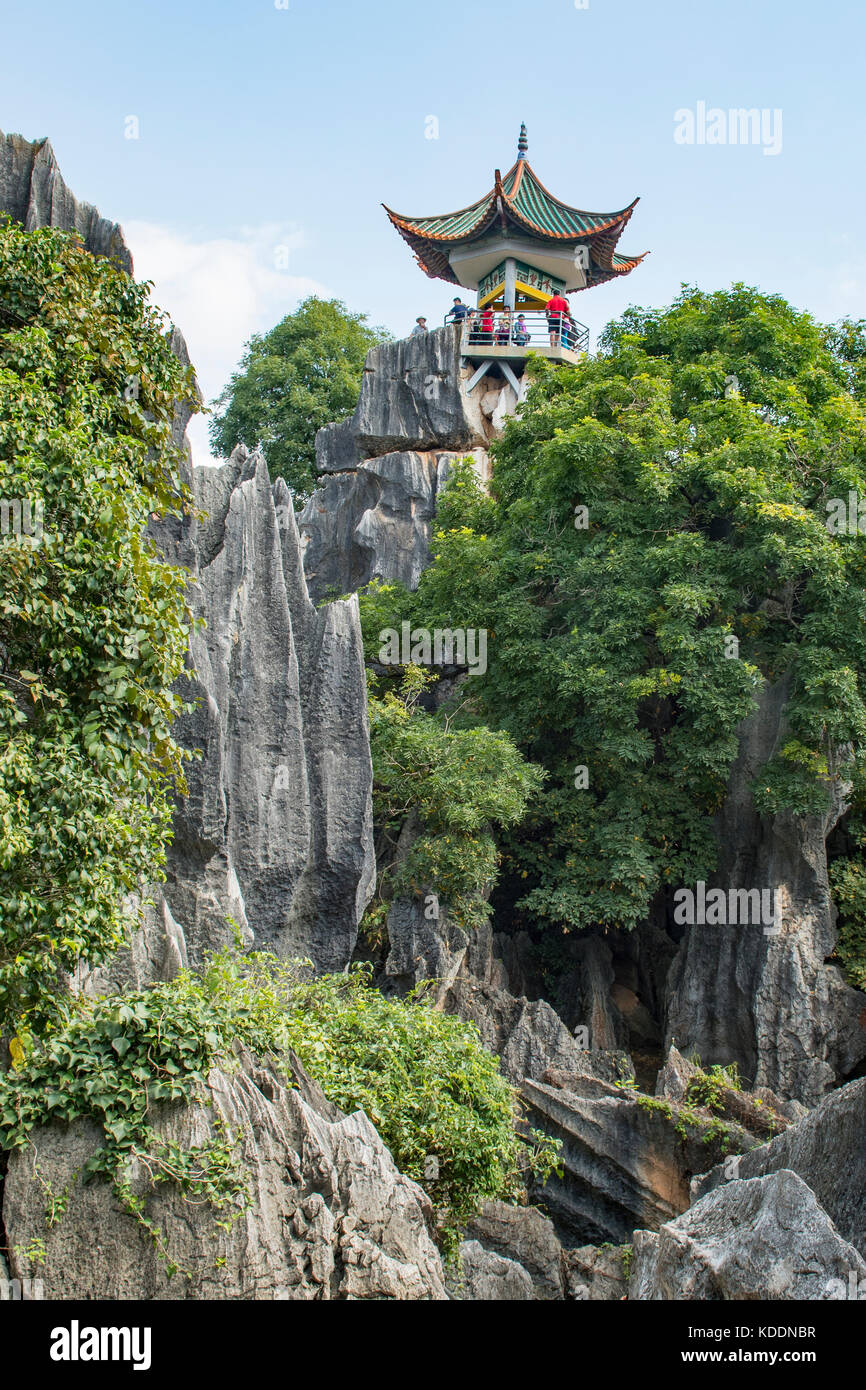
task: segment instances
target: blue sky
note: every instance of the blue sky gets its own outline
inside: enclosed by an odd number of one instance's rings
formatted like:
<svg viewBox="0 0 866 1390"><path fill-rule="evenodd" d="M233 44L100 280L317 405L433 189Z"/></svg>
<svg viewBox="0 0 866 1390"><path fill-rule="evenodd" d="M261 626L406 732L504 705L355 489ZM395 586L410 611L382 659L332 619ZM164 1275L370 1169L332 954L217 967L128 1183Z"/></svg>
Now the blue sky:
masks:
<svg viewBox="0 0 866 1390"><path fill-rule="evenodd" d="M684 280L712 288L741 280L781 294L824 319L866 316L863 60L866 12L861 0L655 0L533 0L439 0L431 6L391 0L287 0L150 0L143 4L0 0L0 129L51 138L65 178L75 193L124 225L140 276L155 280L154 297L183 328L208 397L221 388L250 333L270 327L310 291L335 296L401 335L419 313L438 323L455 291L422 275L379 204L412 214L449 212L474 200L513 162L521 119L529 126L529 158L540 178L562 199L592 211L612 211L642 197L619 249L653 254L629 278L573 297L573 310L595 333L629 303L666 304ZM760 144L677 144L675 113L699 104L725 111L742 107L781 112L781 150L767 155ZM138 139L124 138L132 115L138 120ZM202 427L194 438L199 457L206 449Z"/></svg>

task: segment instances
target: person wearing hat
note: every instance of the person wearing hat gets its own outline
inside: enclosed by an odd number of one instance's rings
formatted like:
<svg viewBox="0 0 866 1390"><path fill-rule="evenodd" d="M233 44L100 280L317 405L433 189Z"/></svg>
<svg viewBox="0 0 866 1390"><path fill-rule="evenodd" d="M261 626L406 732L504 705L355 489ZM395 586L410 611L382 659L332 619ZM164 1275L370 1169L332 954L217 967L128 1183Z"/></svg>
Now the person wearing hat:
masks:
<svg viewBox="0 0 866 1390"><path fill-rule="evenodd" d="M416 319L416 323L411 332L411 335L415 335L426 334L428 331L426 317L420 316Z"/></svg>

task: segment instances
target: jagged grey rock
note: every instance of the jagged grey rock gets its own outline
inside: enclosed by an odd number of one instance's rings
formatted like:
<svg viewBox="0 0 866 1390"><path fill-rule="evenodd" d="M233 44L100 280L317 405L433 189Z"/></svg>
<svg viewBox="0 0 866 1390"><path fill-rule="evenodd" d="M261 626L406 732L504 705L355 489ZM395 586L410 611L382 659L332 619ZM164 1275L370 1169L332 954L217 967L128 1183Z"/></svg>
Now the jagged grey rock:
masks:
<svg viewBox="0 0 866 1390"><path fill-rule="evenodd" d="M866 1257L866 1078L860 1078L829 1095L818 1107L782 1134L760 1147L745 1153L738 1158L737 1177L748 1180L784 1169L793 1171L807 1183L844 1238L851 1243ZM692 1180L692 1199L697 1200L726 1183L725 1169L723 1164Z"/></svg>
<svg viewBox="0 0 866 1390"><path fill-rule="evenodd" d="M354 591L374 578L401 582L414 589L429 560L429 542L437 492L447 477L453 459L471 455L480 478L487 482L490 470L487 448L518 404L512 388L500 380L495 390L465 390L472 369L461 362L458 332L450 326L404 340L377 345L367 355L358 406L350 418L321 428L316 434L316 459L322 482L305 507L299 519L310 591L315 599Z"/></svg>
<svg viewBox="0 0 866 1390"><path fill-rule="evenodd" d="M163 1231L167 1252L181 1272L169 1278L151 1235L119 1205L107 1181L81 1182L81 1169L99 1142L92 1123L43 1127L32 1146L11 1155L3 1199L3 1213L14 1277L43 1276L46 1298L69 1300L259 1299L317 1300L340 1299L445 1299L442 1262L428 1230L432 1214L427 1194L397 1170L391 1156L363 1111L342 1116L294 1060L291 1079L239 1049L237 1071L212 1070L202 1104L167 1106L156 1126L159 1134L185 1146L207 1144L217 1118L235 1138L242 1166L248 1177L252 1204L227 1231L219 1228L212 1208L188 1203L173 1183L152 1189L140 1163L131 1174L133 1192L148 1196L147 1215ZM43 1183L69 1195L61 1221L46 1229ZM45 1264L35 1269L24 1252L35 1239L45 1240Z"/></svg>
<svg viewBox="0 0 866 1390"><path fill-rule="evenodd" d="M525 1078L519 1090L530 1108L530 1123L561 1140L562 1178L552 1174L542 1192L545 1205L562 1226L584 1242L626 1244L636 1226L655 1229L688 1207L690 1178L721 1157L723 1141L735 1152L745 1150L754 1140L739 1125L727 1125L725 1135L709 1113L697 1115L695 1122L687 1125L674 1102L657 1101L592 1074L588 1065L582 1075L550 1070L542 1081ZM586 1054L589 1063L596 1054Z"/></svg>
<svg viewBox="0 0 866 1390"><path fill-rule="evenodd" d="M534 1207L516 1207L498 1200L487 1200L468 1224L467 1234L485 1249L522 1267L530 1277L532 1299L547 1301L563 1299L564 1293L563 1252L552 1222Z"/></svg>
<svg viewBox="0 0 866 1390"><path fill-rule="evenodd" d="M699 1069L696 1064L684 1057L675 1046L671 1046L664 1062L658 1074L655 1092L656 1096L679 1102L684 1101L689 1084L698 1074Z"/></svg>
<svg viewBox="0 0 866 1390"><path fill-rule="evenodd" d="M629 1300L821 1300L846 1298L853 1279L855 1287L866 1287L866 1265L857 1250L843 1239L807 1184L792 1171L783 1169L769 1176L730 1183L700 1199L691 1209L655 1233L638 1229L634 1235L634 1256L629 1285Z"/></svg>
<svg viewBox="0 0 866 1390"><path fill-rule="evenodd" d="M600 936L586 935L569 942L569 966L567 991L557 1003L567 1008L569 1021L587 1029L589 1045L593 1050L606 1051L620 1049L628 1044L629 1032L626 1020L613 995L614 972L610 947Z"/></svg>
<svg viewBox="0 0 866 1390"><path fill-rule="evenodd" d="M427 919L424 901L402 897L394 901L388 912L387 927L390 949L385 966L386 975L407 991L426 980L437 980L440 990L450 989L463 962L469 942L469 934L451 919L444 909L436 920Z"/></svg>
<svg viewBox="0 0 866 1390"><path fill-rule="evenodd" d="M521 1264L486 1249L476 1241L465 1241L460 1246L460 1277L448 1281L448 1290L452 1299L467 1301L532 1301L535 1297L532 1281L528 1272Z"/></svg>
<svg viewBox="0 0 866 1390"><path fill-rule="evenodd" d="M357 599L353 598L316 611L305 589L295 515L283 480L271 487L263 457L238 448L222 468L193 470L197 504L208 514L196 537L192 592L193 610L207 625L193 634L190 659L197 673L192 689L200 708L178 721L178 739L203 755L188 771L189 797L178 802L165 893L175 918L184 925L191 961L230 939L229 916L258 944L288 955L308 956L320 969L343 969L351 957L359 921L373 888L375 870L372 840L372 774L366 712L366 690Z"/></svg>
<svg viewBox="0 0 866 1390"><path fill-rule="evenodd" d="M442 1006L465 1020L476 1022L485 1047L500 1057L500 1068L511 1081L519 1082L525 1077L539 1077L547 1068L579 1069L582 1051L556 1012L543 1000L516 996L510 992L508 972L497 950L497 941L488 924L470 933L461 965L451 983L439 998Z"/></svg>
<svg viewBox="0 0 866 1390"><path fill-rule="evenodd" d="M309 584L315 593L345 593L375 579L399 581L414 589L429 560L430 525L434 514L437 477L437 456L410 452L396 452L363 462L354 474L326 476L323 488L315 492L298 520L305 547L305 565Z"/></svg>
<svg viewBox="0 0 866 1390"><path fill-rule="evenodd" d="M438 491L448 476L455 455L440 451L396 451L362 461L353 471L326 474L298 517L304 553L304 562L310 593L317 599L352 592L376 578L384 582L400 582L414 590L430 559L430 538ZM481 477L485 472L486 451L477 450L473 459Z"/></svg>
<svg viewBox="0 0 866 1390"><path fill-rule="evenodd" d="M358 404L351 418L351 428L361 458L368 458L399 450L459 450L486 445L488 434L477 397L466 392L464 383L470 372L461 363L459 331L450 325L428 333L374 346L367 355Z"/></svg>
<svg viewBox="0 0 866 1390"><path fill-rule="evenodd" d="M92 996L124 990L137 990L156 982L165 982L174 978L180 970L189 966L186 939L182 927L175 921L160 885L153 885L150 894L143 897L135 896L129 902L129 914L137 923L127 944L106 965L89 970L80 965L71 980L73 989Z"/></svg>
<svg viewBox="0 0 866 1390"><path fill-rule="evenodd" d="M839 968L826 963L836 942L827 872L826 837L844 810L844 787L826 817L796 817L789 813L766 817L758 814L750 791L753 778L786 738L785 706L791 683L787 677L761 691L758 710L740 726L740 751L732 771L725 803L718 817L719 869L714 881L723 888L779 890L783 919L777 934L765 934L762 925L688 926L670 974L666 1040L699 1054L704 1064L737 1062L742 1076L752 1085L769 1087L782 1098L795 1098L812 1107L866 1056L866 996L845 984Z"/></svg>
<svg viewBox="0 0 866 1390"><path fill-rule="evenodd" d="M131 274L133 269L132 258L119 225L102 217L94 207L75 198L62 178L52 146L47 139L29 141L17 133L5 135L0 130L0 211L5 211L28 231L47 226L77 233L86 249L95 255L110 257Z"/></svg>
<svg viewBox="0 0 866 1390"><path fill-rule="evenodd" d="M760 1095L740 1089L734 1084L730 1084L720 1076L715 1079L713 1111L719 1118L732 1121L763 1140L771 1137L788 1128L798 1113L807 1114L806 1109L795 1102L783 1102L765 1087ZM693 1101L701 1094L701 1087L707 1085L707 1076L697 1064L681 1055L677 1048L671 1047L657 1078L656 1095L677 1103L688 1102L691 1086Z"/></svg>
<svg viewBox="0 0 866 1390"><path fill-rule="evenodd" d="M569 1299L583 1301L610 1301L625 1298L628 1288L628 1257L629 1251L627 1246L597 1246L587 1245L563 1250L563 1265L566 1283L566 1295Z"/></svg>
<svg viewBox="0 0 866 1390"><path fill-rule="evenodd" d="M355 470L363 461L363 456L360 451L354 429L353 416L338 422L328 424L316 431L315 440L316 464L318 472L323 473Z"/></svg>

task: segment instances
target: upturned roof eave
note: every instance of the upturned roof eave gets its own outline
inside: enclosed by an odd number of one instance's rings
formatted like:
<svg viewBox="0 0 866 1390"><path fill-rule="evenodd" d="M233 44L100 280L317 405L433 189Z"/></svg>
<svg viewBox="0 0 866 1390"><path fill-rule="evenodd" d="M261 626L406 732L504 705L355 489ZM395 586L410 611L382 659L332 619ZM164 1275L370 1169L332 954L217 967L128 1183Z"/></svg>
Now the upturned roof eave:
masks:
<svg viewBox="0 0 866 1390"><path fill-rule="evenodd" d="M450 214L415 217L399 214L382 204L392 223L401 233L405 230L428 241L454 246L482 235L499 211L497 200L501 198L504 211L522 229L535 236L555 242L573 243L590 240L619 225L621 231L630 218L640 198L635 198L628 206L614 213L594 213L567 205L553 195L542 183L526 160L518 160L502 177L497 170L493 189L481 199ZM525 180L531 181L560 215L594 222L595 226L558 232L539 224L522 213L515 203ZM434 220L450 222L476 211L477 216L470 226L454 234L434 232L418 224ZM509 192L505 188L512 175L514 182Z"/></svg>

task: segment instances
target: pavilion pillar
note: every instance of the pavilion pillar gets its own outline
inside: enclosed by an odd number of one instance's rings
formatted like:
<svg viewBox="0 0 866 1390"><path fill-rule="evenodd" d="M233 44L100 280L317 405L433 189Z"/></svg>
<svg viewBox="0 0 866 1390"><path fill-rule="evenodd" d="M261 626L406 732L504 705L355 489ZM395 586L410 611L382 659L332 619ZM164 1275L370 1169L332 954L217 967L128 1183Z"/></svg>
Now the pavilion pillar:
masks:
<svg viewBox="0 0 866 1390"><path fill-rule="evenodd" d="M505 263L504 302L506 308L513 311L516 306L516 280L517 276L516 261L515 257L507 257Z"/></svg>

